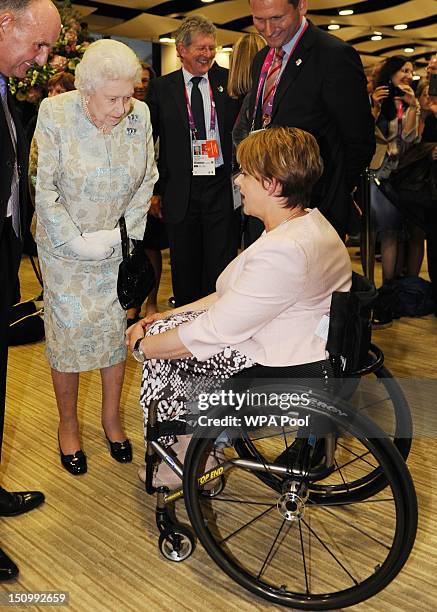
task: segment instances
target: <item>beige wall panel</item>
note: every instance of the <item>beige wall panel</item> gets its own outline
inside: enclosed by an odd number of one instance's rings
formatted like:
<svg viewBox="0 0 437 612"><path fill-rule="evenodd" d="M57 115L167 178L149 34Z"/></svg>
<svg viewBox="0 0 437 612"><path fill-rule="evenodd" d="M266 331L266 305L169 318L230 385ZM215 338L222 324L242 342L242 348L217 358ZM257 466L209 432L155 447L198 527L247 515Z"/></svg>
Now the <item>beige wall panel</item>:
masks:
<svg viewBox="0 0 437 612"><path fill-rule="evenodd" d="M180 24L180 20L148 14L143 14L113 28L108 29L105 33L111 35L123 36L145 40L157 41L161 35L172 32L178 28Z"/></svg>

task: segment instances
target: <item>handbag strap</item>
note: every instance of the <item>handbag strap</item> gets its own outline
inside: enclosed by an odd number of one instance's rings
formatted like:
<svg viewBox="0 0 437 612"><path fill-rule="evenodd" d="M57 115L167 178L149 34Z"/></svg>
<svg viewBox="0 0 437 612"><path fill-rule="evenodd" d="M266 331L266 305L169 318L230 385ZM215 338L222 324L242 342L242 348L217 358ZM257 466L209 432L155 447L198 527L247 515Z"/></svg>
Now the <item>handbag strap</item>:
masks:
<svg viewBox="0 0 437 612"><path fill-rule="evenodd" d="M121 237L122 249L123 261L127 261L129 257L129 239L127 233L126 225L124 216L122 216L119 220L119 224Z"/></svg>

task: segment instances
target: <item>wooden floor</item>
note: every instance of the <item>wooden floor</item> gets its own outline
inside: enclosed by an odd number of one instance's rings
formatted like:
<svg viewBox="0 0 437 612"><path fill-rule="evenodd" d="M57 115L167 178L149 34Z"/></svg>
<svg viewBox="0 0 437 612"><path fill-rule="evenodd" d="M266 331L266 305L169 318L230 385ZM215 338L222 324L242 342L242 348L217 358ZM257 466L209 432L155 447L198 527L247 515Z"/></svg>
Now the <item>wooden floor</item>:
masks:
<svg viewBox="0 0 437 612"><path fill-rule="evenodd" d="M83 446L88 456L89 473L75 479L60 467L56 441L57 412L42 342L10 349L8 404L1 483L9 490L33 488L44 490L46 503L27 515L1 520L1 544L21 568L18 582L0 584L0 591L67 591L70 598L68 609L82 612L179 610L251 611L275 608L240 588L219 570L199 545L192 557L184 563L174 564L164 561L157 549L157 531L154 521L154 499L145 494L136 476L143 459L143 435L142 414L138 404L140 367L129 357L122 404L125 427L134 445L134 463L120 466L110 458L99 422L100 381L97 372L82 375L79 401ZM409 463L417 488L420 510L418 538L413 553L401 574L384 592L354 609L362 611L398 610L412 612L419 607L426 612L437 609L437 528L436 517L437 440L422 436L414 441ZM436 379L437 349L437 318L430 316L422 319L403 319L395 322L392 328L374 334L374 340L385 350L387 366L398 376ZM39 291L28 261L24 259L21 274L23 299L35 296ZM164 273L160 294L160 304L163 310L171 292L168 268L168 257L165 253Z"/></svg>

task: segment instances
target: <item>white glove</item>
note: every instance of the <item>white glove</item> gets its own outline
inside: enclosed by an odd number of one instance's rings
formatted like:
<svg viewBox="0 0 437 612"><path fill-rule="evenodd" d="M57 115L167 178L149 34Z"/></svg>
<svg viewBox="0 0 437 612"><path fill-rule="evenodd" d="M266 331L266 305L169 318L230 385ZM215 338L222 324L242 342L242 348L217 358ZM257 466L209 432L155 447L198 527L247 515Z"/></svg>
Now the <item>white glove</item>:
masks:
<svg viewBox="0 0 437 612"><path fill-rule="evenodd" d="M98 241L87 238L85 238L82 234L67 243L73 252L77 255L80 260L102 260L108 258L113 253L113 249L102 244Z"/></svg>
<svg viewBox="0 0 437 612"><path fill-rule="evenodd" d="M121 244L121 239L120 230L118 226L112 230L99 230L94 232L84 233L83 236L86 240L90 240L101 245L109 248L114 247Z"/></svg>

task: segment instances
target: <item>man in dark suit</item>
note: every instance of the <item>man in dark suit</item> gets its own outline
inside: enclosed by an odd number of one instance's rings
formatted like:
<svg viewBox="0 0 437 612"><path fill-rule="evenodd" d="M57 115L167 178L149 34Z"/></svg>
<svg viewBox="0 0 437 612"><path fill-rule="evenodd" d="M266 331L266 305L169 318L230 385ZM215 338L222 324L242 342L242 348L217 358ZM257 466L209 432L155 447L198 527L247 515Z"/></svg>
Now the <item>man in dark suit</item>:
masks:
<svg viewBox="0 0 437 612"><path fill-rule="evenodd" d="M176 48L182 63L182 69L151 81L146 100L149 106L155 139L159 137L159 157L158 166L160 178L155 188L155 196L152 200L152 208L162 206L162 213L167 229L170 249L173 290L177 306L189 303L215 291L215 283L219 274L236 255L238 246L238 215L233 208L231 181L232 150L231 131L238 112L238 103L227 96L226 90L228 71L213 63L216 50L215 26L199 15L184 20L176 33Z"/></svg>
<svg viewBox="0 0 437 612"><path fill-rule="evenodd" d="M253 85L249 107L255 130L268 125L298 127L311 133L317 138L324 164L324 172L313 193L312 203L320 209L343 239L347 231L349 218L353 206L351 193L357 185L360 174L371 160L374 150L374 124L366 91L366 80L358 53L350 46L307 21L304 16L307 10L307 0L250 0L254 24L260 34L266 39L268 46L256 55L252 69ZM258 237L262 229L256 219L251 224L252 235L249 243Z"/></svg>
<svg viewBox="0 0 437 612"><path fill-rule="evenodd" d="M3 433L8 346L9 314L15 292L22 245L22 230L25 226L27 183L27 162L28 154L25 136L12 102L7 85L7 77L12 76L22 78L34 63L45 65L51 46L56 42L60 29L60 18L57 10L50 0L0 0L0 284L2 295L0 299L0 452ZM18 515L36 507L44 501L44 495L37 491L10 493L0 487L0 517ZM18 575L18 567L0 548L0 580L12 579Z"/></svg>

